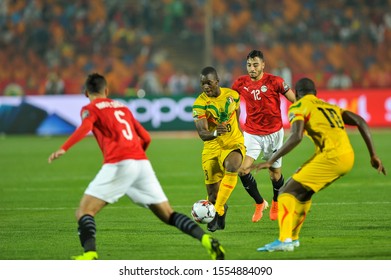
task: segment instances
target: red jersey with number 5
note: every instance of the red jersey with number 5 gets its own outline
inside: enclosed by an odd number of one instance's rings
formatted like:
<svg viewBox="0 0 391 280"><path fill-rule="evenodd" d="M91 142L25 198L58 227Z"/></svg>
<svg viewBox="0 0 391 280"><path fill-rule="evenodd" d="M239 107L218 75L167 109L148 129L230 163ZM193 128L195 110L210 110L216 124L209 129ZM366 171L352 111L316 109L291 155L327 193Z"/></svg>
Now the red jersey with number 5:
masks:
<svg viewBox="0 0 391 280"><path fill-rule="evenodd" d="M72 146L85 137L85 136L91 129L103 154L104 159L104 163L113 163L128 159L147 159L145 150L151 140L149 134L135 118L126 105L120 102L107 98L99 98L92 101L81 109L82 124L69 138L63 146L63 150L67 150Z"/></svg>
<svg viewBox="0 0 391 280"><path fill-rule="evenodd" d="M258 135L267 135L275 132L281 129L283 125L281 116L280 103L280 94L285 94L290 88L281 77L272 75L268 73L264 73L262 78L258 81L252 81L248 75L239 77L233 84L232 89L237 91L240 94L241 100L245 102L246 106L246 114L247 114L243 130L249 134Z"/></svg>

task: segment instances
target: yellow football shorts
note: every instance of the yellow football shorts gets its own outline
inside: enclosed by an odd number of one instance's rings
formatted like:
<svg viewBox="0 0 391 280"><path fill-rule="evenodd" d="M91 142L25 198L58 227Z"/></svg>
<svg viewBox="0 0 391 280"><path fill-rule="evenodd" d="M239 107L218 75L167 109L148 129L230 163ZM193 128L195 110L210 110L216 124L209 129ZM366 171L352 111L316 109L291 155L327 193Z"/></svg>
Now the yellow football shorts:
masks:
<svg viewBox="0 0 391 280"><path fill-rule="evenodd" d="M204 150L202 154L202 167L204 172L205 180L205 184L213 184L221 181L224 175L225 171L224 165L224 161L231 152L239 149L243 157L243 159L246 152L244 144L239 144L236 148L230 149L226 149Z"/></svg>
<svg viewBox="0 0 391 280"><path fill-rule="evenodd" d="M328 158L326 153L316 154L304 164L293 174L292 178L304 186L309 188L315 192L317 192L326 187L339 178L347 173L352 169L354 162L354 153L350 152L336 157Z"/></svg>

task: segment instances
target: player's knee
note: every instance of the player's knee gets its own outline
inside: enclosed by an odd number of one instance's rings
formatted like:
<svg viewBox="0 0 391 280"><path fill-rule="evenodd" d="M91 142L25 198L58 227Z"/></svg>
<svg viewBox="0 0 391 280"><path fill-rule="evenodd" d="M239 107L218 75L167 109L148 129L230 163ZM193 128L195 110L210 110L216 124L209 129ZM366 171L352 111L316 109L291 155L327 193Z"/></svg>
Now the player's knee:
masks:
<svg viewBox="0 0 391 280"><path fill-rule="evenodd" d="M281 170L279 169L271 169L269 173L270 174L270 178L271 180L276 182L279 181L282 175Z"/></svg>

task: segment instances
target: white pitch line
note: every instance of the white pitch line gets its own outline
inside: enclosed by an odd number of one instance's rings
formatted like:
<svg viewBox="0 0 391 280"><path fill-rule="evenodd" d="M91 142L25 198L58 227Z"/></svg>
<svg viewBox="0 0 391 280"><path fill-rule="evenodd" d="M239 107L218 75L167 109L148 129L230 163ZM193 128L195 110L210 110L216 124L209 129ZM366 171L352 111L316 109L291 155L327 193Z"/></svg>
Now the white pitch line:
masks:
<svg viewBox="0 0 391 280"><path fill-rule="evenodd" d="M0 208L0 211L46 211L51 210L55 211L68 210L74 210L77 208L75 207L57 207L53 208L45 207L31 207L33 208L25 207L18 207L14 208ZM375 201L373 202L341 202L327 203L329 202L321 203L313 203L312 205L324 206L337 205L360 205L364 204L369 205L377 205L381 204L386 205L391 204L391 201L387 201L381 202ZM104 209L110 210L110 209L114 210L121 209L130 209L137 208L144 209L144 208L136 205L130 206L109 206ZM172 205L174 209L177 208L188 208L192 206L190 205ZM237 204L231 205L230 203L230 207L240 207L247 206L242 204Z"/></svg>

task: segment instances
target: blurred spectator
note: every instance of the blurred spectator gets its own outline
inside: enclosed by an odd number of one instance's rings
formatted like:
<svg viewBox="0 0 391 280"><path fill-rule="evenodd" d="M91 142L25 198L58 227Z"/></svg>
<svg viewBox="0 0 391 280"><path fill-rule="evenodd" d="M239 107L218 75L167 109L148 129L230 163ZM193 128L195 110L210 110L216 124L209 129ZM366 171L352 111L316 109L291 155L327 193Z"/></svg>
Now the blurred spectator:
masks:
<svg viewBox="0 0 391 280"><path fill-rule="evenodd" d="M163 87L156 73L155 68L153 65L148 65L147 70L140 78L138 86L138 88L143 90L146 94L147 95L159 95L163 94Z"/></svg>
<svg viewBox="0 0 391 280"><path fill-rule="evenodd" d="M182 0L168 0L165 6L164 12L164 16L163 27L164 32L169 34L173 32L177 32L181 30L183 25L184 25L184 17L185 13L184 6L182 2Z"/></svg>
<svg viewBox="0 0 391 280"><path fill-rule="evenodd" d="M327 83L327 88L332 89L348 89L352 87L352 80L350 76L345 73L343 68L338 68L340 69L337 69L336 73L330 77Z"/></svg>
<svg viewBox="0 0 391 280"><path fill-rule="evenodd" d="M172 95L183 95L187 93L188 92L188 88L190 85L190 79L188 75L183 71L180 70L178 71L172 75L170 77L168 81L168 92Z"/></svg>
<svg viewBox="0 0 391 280"><path fill-rule="evenodd" d="M358 1L344 0L316 1L312 0L294 1L280 0L276 1L232 0L221 1L167 0L161 1L147 0L133 1L113 0L75 1L54 0L0 0L0 65L7 65L7 71L0 71L0 94L4 94L5 84L18 83L26 94L43 94L43 87L51 68L59 69L58 75L66 81L65 94L78 92L83 82L82 77L93 71L116 78L112 83L115 94L124 95L128 90L129 77L135 72L148 81L156 80L152 89L156 91L158 87L168 88L168 78L173 74L158 70L163 62L165 69L178 69L186 58L186 69L191 73L196 73L203 67L206 48L204 30L210 30L213 34L211 45L212 60L207 63L223 67L228 73L222 77L224 83L231 84L228 80L238 75L237 69L243 70L242 54L260 47L269 53L268 65L278 65L281 57L290 68L293 81L281 74L287 83L292 85L297 77L322 77L317 80L321 88L327 87L327 81L333 70L343 67L350 72L354 87L388 87L391 74L391 21L390 0L362 0ZM157 70L153 73L141 73L152 62ZM205 26L205 11L211 12L211 26ZM191 77L187 91L194 87ZM37 84L42 87L36 92Z"/></svg>
<svg viewBox="0 0 391 280"><path fill-rule="evenodd" d="M11 83L7 85L4 90L4 95L7 96L20 96L24 95L24 91L21 85L20 85L16 83Z"/></svg>
<svg viewBox="0 0 391 280"><path fill-rule="evenodd" d="M276 68L272 69L271 73L274 75L279 76L284 80L286 84L287 84L291 87L293 87L292 80L292 72L290 68L286 65L285 61L281 60L279 60Z"/></svg>
<svg viewBox="0 0 391 280"><path fill-rule="evenodd" d="M50 72L48 76L48 78L45 84L45 90L44 94L47 95L59 95L64 94L65 85L63 80L60 78L58 74L54 72Z"/></svg>

